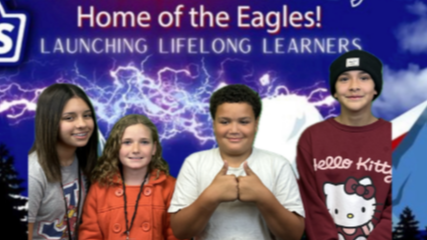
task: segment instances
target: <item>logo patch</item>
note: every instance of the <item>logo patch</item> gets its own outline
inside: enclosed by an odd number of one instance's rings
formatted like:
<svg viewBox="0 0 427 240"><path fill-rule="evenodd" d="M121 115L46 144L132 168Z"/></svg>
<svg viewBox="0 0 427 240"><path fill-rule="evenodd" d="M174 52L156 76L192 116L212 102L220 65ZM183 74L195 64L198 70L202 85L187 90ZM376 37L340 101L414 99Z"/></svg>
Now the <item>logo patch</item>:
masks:
<svg viewBox="0 0 427 240"><path fill-rule="evenodd" d="M358 58L349 58L347 59L346 60L346 67L355 67L359 66L360 59Z"/></svg>
<svg viewBox="0 0 427 240"><path fill-rule="evenodd" d="M19 63L21 59L24 40L28 26L28 17L26 13L13 11L15 12L6 11L1 1L0 2L0 65L15 65Z"/></svg>
<svg viewBox="0 0 427 240"><path fill-rule="evenodd" d="M56 240L68 239L68 232L69 230L67 224L67 217L64 213L64 215L57 218L52 222L44 221L40 223L38 229L37 233L45 238L45 239ZM77 217L77 202L80 201L78 193L79 190L78 179L76 179L72 182L64 185L64 189L63 189L67 202L68 210L67 208L68 218L70 222L71 234L73 237L76 233L74 231L76 223L78 222Z"/></svg>

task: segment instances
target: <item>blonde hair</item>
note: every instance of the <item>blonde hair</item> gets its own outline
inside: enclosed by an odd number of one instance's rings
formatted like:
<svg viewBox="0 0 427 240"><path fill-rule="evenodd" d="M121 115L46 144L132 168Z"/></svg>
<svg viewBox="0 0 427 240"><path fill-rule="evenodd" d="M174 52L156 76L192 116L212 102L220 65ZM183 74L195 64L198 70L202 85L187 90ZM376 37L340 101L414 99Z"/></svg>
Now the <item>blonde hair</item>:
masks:
<svg viewBox="0 0 427 240"><path fill-rule="evenodd" d="M121 146L121 140L127 127L138 124L141 124L145 126L150 130L153 143L156 144L156 151L151 160L148 167L148 173L156 169L157 171L156 180L159 176L162 170L166 175L169 175L169 167L166 161L162 157L162 148L160 144L157 128L146 116L134 114L132 114L121 118L113 127L104 148L103 154L99 159L95 168L92 174L92 181L97 182L102 186L106 185L109 186L121 183L121 179L114 179L120 169L121 165L119 158L119 153Z"/></svg>

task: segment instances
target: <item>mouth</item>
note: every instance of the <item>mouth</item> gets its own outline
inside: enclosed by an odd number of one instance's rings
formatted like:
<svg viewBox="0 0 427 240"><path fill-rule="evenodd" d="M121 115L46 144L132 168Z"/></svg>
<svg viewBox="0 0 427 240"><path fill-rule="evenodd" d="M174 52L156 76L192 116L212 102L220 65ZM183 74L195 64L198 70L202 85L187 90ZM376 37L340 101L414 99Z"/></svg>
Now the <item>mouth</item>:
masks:
<svg viewBox="0 0 427 240"><path fill-rule="evenodd" d="M357 100L363 98L363 96L348 96L345 98L352 100Z"/></svg>
<svg viewBox="0 0 427 240"><path fill-rule="evenodd" d="M86 139L88 137L89 133L90 132L83 132L79 133L75 133L71 135L78 139Z"/></svg>
<svg viewBox="0 0 427 240"><path fill-rule="evenodd" d="M228 141L233 142L239 142L243 139L241 138L228 138L227 137Z"/></svg>
<svg viewBox="0 0 427 240"><path fill-rule="evenodd" d="M143 159L143 157L129 157L127 158L134 161L138 161Z"/></svg>

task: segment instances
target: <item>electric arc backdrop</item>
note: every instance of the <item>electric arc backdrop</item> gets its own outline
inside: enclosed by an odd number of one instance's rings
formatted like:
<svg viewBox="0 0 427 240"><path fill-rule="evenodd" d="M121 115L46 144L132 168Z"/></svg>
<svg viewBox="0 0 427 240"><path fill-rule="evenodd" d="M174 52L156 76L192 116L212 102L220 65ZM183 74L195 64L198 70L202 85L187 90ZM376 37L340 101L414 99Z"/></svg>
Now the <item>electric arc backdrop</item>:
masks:
<svg viewBox="0 0 427 240"><path fill-rule="evenodd" d="M226 84L239 83L246 84L258 91L264 100L264 108L255 145L278 152L294 163L296 143L300 134L307 126L339 113L338 105L328 93L328 65L343 52L354 49L364 49L377 55L384 63L384 87L382 96L373 103L375 115L390 121L426 100L427 78L427 44L422 40L427 18L427 3L420 1L352 0L298 1L196 1L117 1L18 1L11 7L28 12L29 30L25 41L23 60L18 66L3 68L0 74L0 143L4 143L14 157L20 178L27 180L27 154L34 139L34 112L39 94L46 87L56 82L73 83L82 87L90 97L95 107L101 135L106 139L112 126L122 116L132 113L146 114L159 127L165 159L169 162L172 176L176 176L185 157L194 152L215 146L208 106L209 99L213 91Z"/></svg>

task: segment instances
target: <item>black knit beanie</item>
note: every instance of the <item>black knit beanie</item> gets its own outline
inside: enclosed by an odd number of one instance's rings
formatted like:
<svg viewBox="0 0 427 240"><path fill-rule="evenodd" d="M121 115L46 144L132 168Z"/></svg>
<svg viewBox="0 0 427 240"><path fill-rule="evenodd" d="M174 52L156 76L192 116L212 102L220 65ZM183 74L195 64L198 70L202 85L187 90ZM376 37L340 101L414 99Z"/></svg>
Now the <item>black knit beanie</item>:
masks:
<svg viewBox="0 0 427 240"><path fill-rule="evenodd" d="M336 91L335 86L338 76L344 72L354 70L362 70L370 74L375 84L375 90L377 91L377 95L374 96L374 100L379 96L382 88L383 83L382 74L382 63L378 58L371 54L365 51L361 50L353 50L343 54L339 57L331 64L330 69L330 87L331 95L334 95Z"/></svg>

